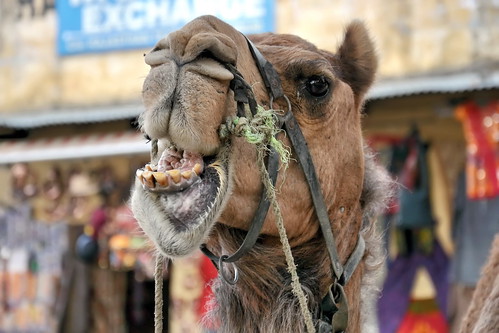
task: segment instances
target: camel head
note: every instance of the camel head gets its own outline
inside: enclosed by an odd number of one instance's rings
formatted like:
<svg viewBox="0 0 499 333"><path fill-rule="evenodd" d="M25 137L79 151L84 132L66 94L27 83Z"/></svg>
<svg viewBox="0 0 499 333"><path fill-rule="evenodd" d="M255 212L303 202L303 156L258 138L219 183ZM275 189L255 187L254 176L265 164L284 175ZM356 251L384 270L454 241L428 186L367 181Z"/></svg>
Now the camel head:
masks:
<svg viewBox="0 0 499 333"><path fill-rule="evenodd" d="M255 148L243 139L236 137L225 140L220 139L219 130L228 117L236 114L236 103L229 85L234 76L225 64L234 65L252 87L258 103L265 108L269 108L269 98L245 37L231 26L211 16L202 16L159 41L144 61L151 67L143 86L143 99L145 110L140 118L141 129L155 143L149 164L138 171L131 202L134 214L145 232L165 255L171 257L185 256L210 239L210 233L217 223L233 228L247 230L261 198L263 189ZM354 22L347 27L344 39L335 54L321 50L297 36L266 33L249 37L280 75L284 92L291 102L292 111L304 135L317 172L335 235L339 235L339 255L345 257L355 244L357 237L340 237L357 233L361 227L362 206L361 199L364 177L364 157L360 123L360 111L365 93L373 81L377 62L372 43L362 23ZM277 184L277 198L291 245L299 245L317 236L320 232L309 190L300 165L292 159L287 169L279 172ZM273 214L269 211L261 233L270 237L278 235ZM275 101L272 109L287 109L285 101ZM284 144L291 146L285 134L280 134L279 138Z"/></svg>

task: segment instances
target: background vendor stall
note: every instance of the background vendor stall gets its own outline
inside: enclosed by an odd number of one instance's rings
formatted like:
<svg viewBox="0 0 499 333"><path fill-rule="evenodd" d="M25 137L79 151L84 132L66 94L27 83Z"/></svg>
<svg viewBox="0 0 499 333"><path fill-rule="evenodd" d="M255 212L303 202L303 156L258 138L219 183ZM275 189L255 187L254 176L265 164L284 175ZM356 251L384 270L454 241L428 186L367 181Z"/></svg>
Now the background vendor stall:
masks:
<svg viewBox="0 0 499 333"><path fill-rule="evenodd" d="M138 129L137 118L143 109L141 98L142 82L149 69L142 59L156 41L198 15L208 13L218 15L245 33L270 31L296 34L334 53L345 25L353 19L365 20L378 47L380 73L364 107L363 125L366 142L376 152L380 162L389 168L403 189L380 222L389 255L379 312L382 332L416 332L423 327L439 332L456 331L478 277L492 236L499 232L497 178L499 147L499 6L497 1L444 1L422 0L398 1L255 0L208 2L201 1L145 0L13 0L0 3L0 332L153 332L153 250L126 206L136 169L148 161L150 146ZM165 314L169 312L168 326L170 332L197 331L200 315L206 311L207 285L216 273L203 256L194 255L165 272ZM407 214L405 197L418 193L417 206L424 208L423 224L410 225ZM386 299L400 305L396 314L386 316ZM405 275L400 278L394 268L399 267ZM393 278L401 285L390 284Z"/></svg>

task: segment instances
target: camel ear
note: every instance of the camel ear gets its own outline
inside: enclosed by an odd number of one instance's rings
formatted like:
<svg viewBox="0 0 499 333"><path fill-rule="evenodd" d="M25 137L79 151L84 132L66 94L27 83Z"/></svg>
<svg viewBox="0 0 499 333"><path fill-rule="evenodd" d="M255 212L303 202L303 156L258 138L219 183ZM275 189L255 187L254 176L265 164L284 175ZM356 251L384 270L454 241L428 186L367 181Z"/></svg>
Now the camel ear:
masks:
<svg viewBox="0 0 499 333"><path fill-rule="evenodd" d="M348 25L345 34L344 39L338 50L337 57L340 63L340 75L343 80L350 85L356 96L361 98L373 82L375 77L375 73L377 68L377 56L373 41L372 41L364 24L359 21L354 21Z"/></svg>

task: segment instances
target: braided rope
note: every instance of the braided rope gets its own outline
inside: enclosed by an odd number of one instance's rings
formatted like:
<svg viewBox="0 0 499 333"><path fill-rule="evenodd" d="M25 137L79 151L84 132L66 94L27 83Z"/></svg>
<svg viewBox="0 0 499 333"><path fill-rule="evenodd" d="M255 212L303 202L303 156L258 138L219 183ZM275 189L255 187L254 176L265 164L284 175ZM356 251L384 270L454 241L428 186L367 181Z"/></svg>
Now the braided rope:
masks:
<svg viewBox="0 0 499 333"><path fill-rule="evenodd" d="M155 269L154 273L155 287L155 300L154 317L154 321L155 333L163 333L163 274L164 260L163 256L158 252L155 259Z"/></svg>
<svg viewBox="0 0 499 333"><path fill-rule="evenodd" d="M291 276L291 280L292 292L298 300L308 333L315 333L315 329L311 313L308 308L308 303L307 298L301 286L291 249L286 232L280 208L276 198L276 192L265 165L265 154L269 150L268 146L273 147L279 155L282 164L286 168L290 159L290 150L274 137L283 130L277 128L275 113L271 110L266 110L262 107L258 105L258 110L251 120L243 117L233 117L228 119L225 125L221 127L220 134L221 138L226 138L231 134L245 138L247 142L256 145L258 157L258 163L260 168L262 180L264 184L267 198L271 202L276 221L283 250L288 268L287 269Z"/></svg>
<svg viewBox="0 0 499 333"><path fill-rule="evenodd" d="M247 142L255 145L257 149L258 163L261 170L261 175L265 188L266 195L272 205L273 211L276 217L276 222L279 232L280 239L291 279L292 292L298 300L308 333L315 333L315 329L311 313L308 308L308 303L307 298L301 286L291 249L286 232L281 212L276 197L276 192L266 168L265 163L265 156L269 149L269 146L276 150L279 156L282 165L287 169L291 154L291 150L276 139L276 135L283 130L278 128L275 113L271 110L266 110L262 107L258 105L256 114L249 120L245 117L231 117L221 126L219 134L221 139L226 139L231 135L245 138ZM163 333L163 273L164 259L158 252L156 259L154 276L155 282L155 308L154 315L155 333Z"/></svg>

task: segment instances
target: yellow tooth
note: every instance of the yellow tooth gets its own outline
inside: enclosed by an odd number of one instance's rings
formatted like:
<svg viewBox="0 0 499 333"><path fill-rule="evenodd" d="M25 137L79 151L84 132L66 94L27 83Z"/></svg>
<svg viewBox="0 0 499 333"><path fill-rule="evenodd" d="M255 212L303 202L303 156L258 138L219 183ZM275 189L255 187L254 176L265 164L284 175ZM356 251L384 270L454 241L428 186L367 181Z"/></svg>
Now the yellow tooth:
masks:
<svg viewBox="0 0 499 333"><path fill-rule="evenodd" d="M168 171L168 173L171 177L172 179L175 183L179 183L181 179L181 174L179 170L172 170Z"/></svg>
<svg viewBox="0 0 499 333"><path fill-rule="evenodd" d="M144 171L142 175L146 182L146 185L151 188L155 187L154 186L154 178L151 171Z"/></svg>
<svg viewBox="0 0 499 333"><path fill-rule="evenodd" d="M185 171L181 173L182 177L186 179L190 179L192 176L192 171Z"/></svg>
<svg viewBox="0 0 499 333"><path fill-rule="evenodd" d="M202 172L202 166L198 163L196 163L192 169L192 171L193 171L198 175L200 175Z"/></svg>
<svg viewBox="0 0 499 333"><path fill-rule="evenodd" d="M157 183L162 186L168 186L168 178L165 173L161 172L154 172L153 175L156 180Z"/></svg>
<svg viewBox="0 0 499 333"><path fill-rule="evenodd" d="M153 171L153 169L151 165L150 164L146 164L145 168L149 171Z"/></svg>

